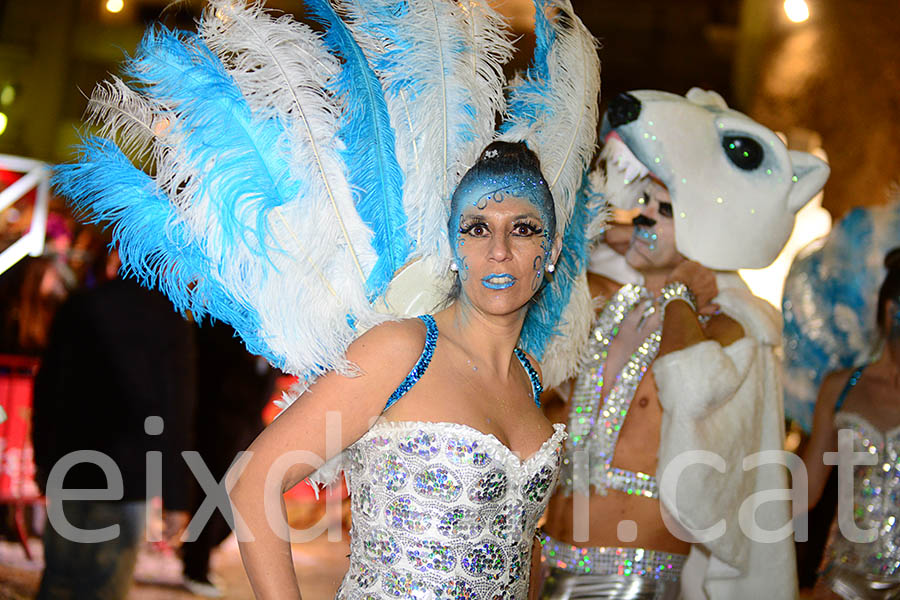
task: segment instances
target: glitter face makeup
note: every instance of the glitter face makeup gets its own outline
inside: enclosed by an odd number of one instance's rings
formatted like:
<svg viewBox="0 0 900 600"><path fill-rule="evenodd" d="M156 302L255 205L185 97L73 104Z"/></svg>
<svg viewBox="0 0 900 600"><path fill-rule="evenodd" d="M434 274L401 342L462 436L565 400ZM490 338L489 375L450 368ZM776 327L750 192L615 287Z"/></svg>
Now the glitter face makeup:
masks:
<svg viewBox="0 0 900 600"><path fill-rule="evenodd" d="M658 239L658 234L647 228L639 226L634 227L633 236L647 244L649 251L656 251L656 243Z"/></svg>
<svg viewBox="0 0 900 600"><path fill-rule="evenodd" d="M467 204L479 209L485 209L490 202L503 203L506 198L513 197L528 199L540 212L541 221L547 225L551 239L555 233L555 215L553 201L546 183L543 178L523 169L507 170L501 173L489 168L470 171L463 179L454 193L451 202L450 231L459 230L459 217Z"/></svg>
<svg viewBox="0 0 900 600"><path fill-rule="evenodd" d="M538 208L529 199L505 194L499 199L492 198L482 207L472 203L466 203L456 218L459 223L454 250L461 285L465 301L490 312L506 312L520 309L526 305L543 280L548 255L552 249L548 234L543 225Z"/></svg>
<svg viewBox="0 0 900 600"><path fill-rule="evenodd" d="M546 267L551 262L555 239L556 217L553 199L536 157L523 143L496 142L487 148L477 162L463 177L452 196L448 224L453 252L463 301L489 312L503 313L524 308L546 279Z"/></svg>
<svg viewBox="0 0 900 600"><path fill-rule="evenodd" d="M633 221L634 226L631 243L625 255L629 265L640 271L671 268L682 259L675 246L675 235L673 219L673 208L666 188L652 179L648 179L646 188L639 202L641 212Z"/></svg>

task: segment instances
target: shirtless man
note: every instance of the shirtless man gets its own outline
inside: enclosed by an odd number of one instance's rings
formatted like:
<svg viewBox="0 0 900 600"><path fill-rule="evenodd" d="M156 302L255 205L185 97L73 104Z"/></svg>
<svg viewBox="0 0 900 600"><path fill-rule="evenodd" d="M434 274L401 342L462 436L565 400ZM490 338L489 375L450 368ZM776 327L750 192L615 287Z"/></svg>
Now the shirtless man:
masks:
<svg viewBox="0 0 900 600"><path fill-rule="evenodd" d="M606 361L594 359L569 389L568 402L548 405L553 421L568 422L570 407L577 416L570 426L569 452L558 492L548 509L545 533L566 545L564 549L551 542L545 544L544 553L553 562L583 562L586 568L597 562L611 561L626 567L626 561L633 561L635 574L643 569L659 574L659 579L647 579L648 589L673 590L661 598L677 597L679 571L690 549L690 543L668 531L660 510L656 474L662 411L651 366L655 358L708 339L726 346L744 336L740 323L722 313L701 321L694 306L714 308L710 303L717 294L714 272L682 256L675 247L671 204L667 190L660 182L649 180L633 236L625 254L628 264L644 277L644 285L623 284L590 272L588 278L593 297L611 299L598 315L590 352ZM590 494L586 514L590 516L577 537L574 520L576 497L564 492L577 487L578 460L573 457L587 437L607 450L591 455L587 469L605 481L606 494ZM544 591L555 597L547 588L572 582L556 571ZM582 547L608 547L598 552L582 554ZM587 434L590 415L595 415L595 427ZM604 372L620 374L615 380L602 377ZM578 550L571 550L576 538Z"/></svg>
<svg viewBox="0 0 900 600"><path fill-rule="evenodd" d="M741 468L743 458L762 450L781 449L783 422L774 356L781 328L773 308L751 294L731 270L770 263L785 242L784 227L751 220L737 232L733 214L716 213L697 201L711 187L730 211L742 190L725 164L720 178L710 180L708 164L734 140L745 144L735 166L754 171L782 160L781 170L792 167L785 147L748 162L743 154L770 152L776 136L738 112L727 110L720 97L692 90L687 98L656 92L627 93L613 101L605 121L607 180L615 179L610 164L626 171L625 188L636 195L638 212L623 258L640 281L621 282L590 272L591 294L603 302L595 321L586 363L577 378L546 403L551 420L567 423L569 436L558 489L549 506L541 540L546 577L541 597L552 599L794 598L796 591L792 539L781 539L760 551L738 525L739 506L749 495L787 486L784 468L763 467L748 475ZM793 198L788 184L778 194L762 168L758 196L781 195L781 209L755 204L769 218L793 221L793 212L808 199L809 184ZM665 469L692 450L702 450L725 459L724 474L704 465L675 469L674 483L663 477ZM762 531L772 531L790 521L787 502L767 502L753 512ZM828 168L797 154L796 167L805 162L822 184ZM702 539L694 535L722 519L722 534ZM614 247L630 229L611 228L605 241ZM689 166L708 178L693 189L681 187L693 178ZM705 143L690 136L712 138L708 155L693 150ZM725 116L733 137L716 137ZM699 231L709 238L698 244L695 232ZM666 153L668 136L676 142Z"/></svg>

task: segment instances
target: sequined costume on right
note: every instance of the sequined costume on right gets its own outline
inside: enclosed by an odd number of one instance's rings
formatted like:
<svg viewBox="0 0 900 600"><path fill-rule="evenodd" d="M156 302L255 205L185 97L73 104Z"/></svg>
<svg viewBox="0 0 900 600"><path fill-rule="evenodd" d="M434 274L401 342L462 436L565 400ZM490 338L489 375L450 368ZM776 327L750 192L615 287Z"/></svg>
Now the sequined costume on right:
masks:
<svg viewBox="0 0 900 600"><path fill-rule="evenodd" d="M610 100L601 130L604 146L597 178L610 205L637 212L622 259L638 279L622 279L606 265L591 282L594 296L612 299L597 319L590 353L583 356L573 394L560 394L562 408L550 418L568 422L570 429L559 489L549 504L542 555L549 574L542 591L544 600L667 598L715 600L747 599L790 600L798 596L789 507L780 492L787 488L787 470L774 458L782 455L784 426L777 353L782 325L776 309L750 292L736 270L768 267L788 240L796 212L823 186L829 167L809 153L790 151L774 132L731 108L718 94L694 88L684 96L653 90L634 90ZM748 520L745 506L758 502Z"/></svg>
<svg viewBox="0 0 900 600"><path fill-rule="evenodd" d="M857 413L839 410L849 390L855 385L865 367L858 367L851 375L837 402L835 420L836 429L853 431L854 451L867 453L877 457L873 464L855 465L853 487L853 515L856 526L862 530L877 530L877 539L867 543L853 543L841 534L837 519L833 522L823 557L820 583L846 598L858 598L862 600L887 600L900 598L900 532L897 527L897 518L900 513L900 426L884 432Z"/></svg>
<svg viewBox="0 0 900 600"><path fill-rule="evenodd" d="M569 433L557 493L570 495L575 491L588 492L590 485L601 494L609 489L659 499L659 487L655 475L612 467L620 430L643 376L656 357L661 339L661 328L655 328L631 355L618 374L604 373L608 347L618 332L626 315L651 299L648 289L640 285L625 284L606 304L596 320L587 351L590 361L575 380L567 427ZM542 555L551 571L541 596L546 599L579 598L636 598L673 599L678 597L680 574L687 556L645 548L619 547L583 547L562 543L546 533L541 533ZM576 453L583 451L590 457L585 469L576 468ZM605 379L616 383L604 400L601 393Z"/></svg>

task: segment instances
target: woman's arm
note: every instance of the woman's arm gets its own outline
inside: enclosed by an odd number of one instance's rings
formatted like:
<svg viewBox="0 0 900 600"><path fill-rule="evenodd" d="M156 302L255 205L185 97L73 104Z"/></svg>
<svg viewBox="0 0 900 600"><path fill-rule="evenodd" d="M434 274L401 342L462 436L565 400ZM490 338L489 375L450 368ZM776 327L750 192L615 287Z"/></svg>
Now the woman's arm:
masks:
<svg viewBox="0 0 900 600"><path fill-rule="evenodd" d="M544 566L542 562L542 548L539 539L535 535L532 551L532 559L530 573L528 600L539 600L544 581Z"/></svg>
<svg viewBox="0 0 900 600"><path fill-rule="evenodd" d="M228 474L229 494L235 514L235 528L244 565L257 598L300 599L300 592L293 567L283 493L308 476L318 466L315 462L327 460L360 438L383 410L386 400L416 362L424 344L425 334L424 326L418 319L380 325L360 337L348 350L347 358L360 367L361 373L358 377L347 377L334 373L323 376L257 437L242 460L243 469Z"/></svg>
<svg viewBox="0 0 900 600"><path fill-rule="evenodd" d="M828 375L824 378L820 387L813 417L813 426L811 436L804 449L802 457L808 475L808 507L795 507L794 513L801 513L814 507L820 499L833 465L824 465L823 460L823 453L837 451L837 438L834 422L834 414L838 396L846 383L848 375L847 371L839 371Z"/></svg>

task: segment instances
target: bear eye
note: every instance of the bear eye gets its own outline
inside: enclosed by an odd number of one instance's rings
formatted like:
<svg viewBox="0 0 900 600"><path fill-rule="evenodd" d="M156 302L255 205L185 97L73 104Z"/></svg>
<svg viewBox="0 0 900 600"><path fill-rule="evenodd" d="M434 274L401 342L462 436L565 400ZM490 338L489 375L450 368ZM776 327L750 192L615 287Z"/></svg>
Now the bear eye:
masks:
<svg viewBox="0 0 900 600"><path fill-rule="evenodd" d="M749 137L737 136L724 136L722 142L723 148L730 161L740 169L750 171L756 169L762 163L763 157L763 148L757 141Z"/></svg>

